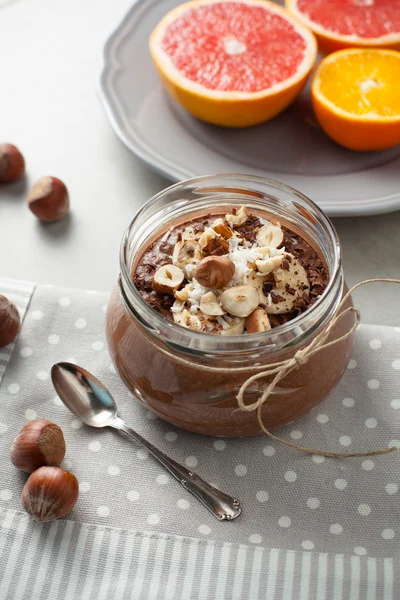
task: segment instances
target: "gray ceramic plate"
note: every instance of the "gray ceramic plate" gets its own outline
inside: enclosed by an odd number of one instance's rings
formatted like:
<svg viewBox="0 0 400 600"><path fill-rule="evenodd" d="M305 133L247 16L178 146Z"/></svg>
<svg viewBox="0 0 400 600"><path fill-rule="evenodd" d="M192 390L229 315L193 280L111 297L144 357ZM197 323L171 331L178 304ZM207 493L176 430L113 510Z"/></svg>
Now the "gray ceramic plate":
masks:
<svg viewBox="0 0 400 600"><path fill-rule="evenodd" d="M175 181L206 174L221 172L236 172L254 174L279 180L298 189L315 201L331 216L346 216L376 214L400 209L400 146L380 153L355 153L344 149L334 143L322 132L314 121L307 89L294 105L275 119L263 125L242 130L220 128L203 123L193 118L171 100L164 91L153 66L148 49L148 38L153 28L165 13L178 4L178 0L138 0L131 8L115 31L111 34L104 48L104 65L101 77L101 97L112 126L119 137L133 152L160 173Z"/></svg>

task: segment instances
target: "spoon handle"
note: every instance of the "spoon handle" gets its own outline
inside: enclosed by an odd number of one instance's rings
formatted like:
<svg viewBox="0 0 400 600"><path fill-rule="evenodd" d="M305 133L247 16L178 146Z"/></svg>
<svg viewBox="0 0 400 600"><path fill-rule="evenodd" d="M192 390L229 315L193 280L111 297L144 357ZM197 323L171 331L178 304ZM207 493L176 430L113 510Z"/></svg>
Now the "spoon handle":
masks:
<svg viewBox="0 0 400 600"><path fill-rule="evenodd" d="M123 420L117 417L111 426L122 431L142 445L181 483L183 487L187 490L203 503L206 508L220 521L227 520L232 520L238 517L241 513L240 501L213 487L194 473L170 458L125 424Z"/></svg>

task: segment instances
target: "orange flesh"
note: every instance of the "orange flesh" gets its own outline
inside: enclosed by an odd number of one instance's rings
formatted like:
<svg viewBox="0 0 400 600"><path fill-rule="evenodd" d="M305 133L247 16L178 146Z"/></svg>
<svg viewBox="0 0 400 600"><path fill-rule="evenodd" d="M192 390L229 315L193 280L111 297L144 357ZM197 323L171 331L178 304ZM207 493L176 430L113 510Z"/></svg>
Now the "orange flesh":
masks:
<svg viewBox="0 0 400 600"><path fill-rule="evenodd" d="M390 53L383 53L373 50L364 50L358 53L338 56L334 62L328 62L319 73L319 90L327 100L347 112L358 116L393 117L400 116L400 54Z"/></svg>

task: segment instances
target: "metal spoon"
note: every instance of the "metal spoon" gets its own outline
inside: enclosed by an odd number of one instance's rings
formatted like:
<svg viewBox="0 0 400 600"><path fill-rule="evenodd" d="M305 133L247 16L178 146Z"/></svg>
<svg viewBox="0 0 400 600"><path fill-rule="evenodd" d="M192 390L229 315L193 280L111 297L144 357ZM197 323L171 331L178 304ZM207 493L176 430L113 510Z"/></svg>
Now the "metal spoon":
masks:
<svg viewBox="0 0 400 600"><path fill-rule="evenodd" d="M53 365L51 373L53 385L64 404L85 424L96 428L111 427L122 431L146 448L182 485L208 508L218 520L233 520L241 514L240 502L210 485L194 473L176 462L167 456L128 426L117 414L117 407L113 398L110 393L97 378L83 368L67 362L61 362Z"/></svg>

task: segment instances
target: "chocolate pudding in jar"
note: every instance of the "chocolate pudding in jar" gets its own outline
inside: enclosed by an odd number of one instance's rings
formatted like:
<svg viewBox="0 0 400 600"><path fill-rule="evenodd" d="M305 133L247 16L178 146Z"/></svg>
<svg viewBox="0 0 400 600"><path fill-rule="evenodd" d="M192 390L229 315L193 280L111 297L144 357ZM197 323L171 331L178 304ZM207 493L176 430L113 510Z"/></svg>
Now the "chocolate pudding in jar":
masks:
<svg viewBox="0 0 400 600"><path fill-rule="evenodd" d="M242 385L265 366L289 359L312 342L336 317L345 289L338 238L330 221L316 205L300 193L280 183L250 176L220 175L198 178L172 186L151 199L138 213L129 227L122 242L120 260L121 274L107 309L107 338L114 364L129 389L145 406L167 422L194 432L213 436L242 437L262 433L255 412L242 411L238 406L237 395ZM280 381L262 408L263 422L268 429L276 429L301 417L323 400L342 377L351 356L352 338L348 338L333 346L322 349ZM270 376L256 380L246 391L245 403L254 403L272 380ZM339 338L350 330L355 320L351 313L339 320L329 339Z"/></svg>

